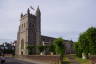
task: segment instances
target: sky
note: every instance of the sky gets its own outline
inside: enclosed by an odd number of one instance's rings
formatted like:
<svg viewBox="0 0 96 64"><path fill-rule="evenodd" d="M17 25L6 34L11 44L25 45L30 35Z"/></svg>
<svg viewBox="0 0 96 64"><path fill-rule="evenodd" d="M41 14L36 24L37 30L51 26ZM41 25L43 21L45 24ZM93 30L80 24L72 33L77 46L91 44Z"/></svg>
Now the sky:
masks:
<svg viewBox="0 0 96 64"><path fill-rule="evenodd" d="M96 0L0 0L0 37L1 41L3 39L16 40L17 38L17 34L18 28L20 21L20 15L21 13L25 14L26 13L28 8L31 6L36 10L38 6L39 5L41 12L41 31L42 35L44 35L52 37L61 37L66 40L69 40L78 41L78 38L80 34L81 33L85 31L90 27L92 27L90 26L96 27ZM34 15L34 11L32 10L31 11Z"/></svg>

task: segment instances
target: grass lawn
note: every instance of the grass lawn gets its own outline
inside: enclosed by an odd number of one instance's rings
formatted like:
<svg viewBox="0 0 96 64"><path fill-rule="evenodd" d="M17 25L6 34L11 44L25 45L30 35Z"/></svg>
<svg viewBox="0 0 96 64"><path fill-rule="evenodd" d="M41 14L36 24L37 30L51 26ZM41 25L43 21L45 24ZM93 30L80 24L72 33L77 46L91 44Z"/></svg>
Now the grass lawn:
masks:
<svg viewBox="0 0 96 64"><path fill-rule="evenodd" d="M74 59L75 60L81 64L91 64L91 61L88 59L83 59L78 57L74 54L70 54L72 55L68 55L68 56L72 56ZM66 54L64 57L64 62L67 64L71 64L73 63L70 63L69 59L68 58Z"/></svg>
<svg viewBox="0 0 96 64"><path fill-rule="evenodd" d="M77 61L81 64L91 64L91 61L88 59L84 59L80 58L75 55L72 55L76 61Z"/></svg>

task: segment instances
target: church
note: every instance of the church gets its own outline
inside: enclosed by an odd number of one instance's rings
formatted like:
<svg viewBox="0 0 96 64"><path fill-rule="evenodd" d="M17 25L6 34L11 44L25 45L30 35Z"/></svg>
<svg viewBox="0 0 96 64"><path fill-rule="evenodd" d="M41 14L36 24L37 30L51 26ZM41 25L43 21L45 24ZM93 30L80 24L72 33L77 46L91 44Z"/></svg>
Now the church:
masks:
<svg viewBox="0 0 96 64"><path fill-rule="evenodd" d="M28 7L27 12L26 14L21 13L20 22L19 29L17 35L16 51L16 55L28 55L28 51L26 47L30 45L34 46L45 45L51 45L52 42L55 38L47 36L45 36L41 35L41 12L38 6L37 9L35 12L35 14L33 14L29 11L31 11ZM64 43L66 48L65 53L72 53L73 51L73 47L72 49L73 43L73 42L68 40L64 40ZM34 53L38 53L38 50L34 49L33 50Z"/></svg>

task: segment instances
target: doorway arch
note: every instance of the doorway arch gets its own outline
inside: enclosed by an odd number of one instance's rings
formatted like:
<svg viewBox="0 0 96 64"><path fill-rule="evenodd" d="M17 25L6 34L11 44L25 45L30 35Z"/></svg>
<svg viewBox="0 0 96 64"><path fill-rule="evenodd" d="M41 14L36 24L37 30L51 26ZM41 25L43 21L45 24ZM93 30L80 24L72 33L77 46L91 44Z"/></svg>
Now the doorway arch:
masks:
<svg viewBox="0 0 96 64"><path fill-rule="evenodd" d="M21 55L23 55L24 51L24 39L22 39L21 42Z"/></svg>

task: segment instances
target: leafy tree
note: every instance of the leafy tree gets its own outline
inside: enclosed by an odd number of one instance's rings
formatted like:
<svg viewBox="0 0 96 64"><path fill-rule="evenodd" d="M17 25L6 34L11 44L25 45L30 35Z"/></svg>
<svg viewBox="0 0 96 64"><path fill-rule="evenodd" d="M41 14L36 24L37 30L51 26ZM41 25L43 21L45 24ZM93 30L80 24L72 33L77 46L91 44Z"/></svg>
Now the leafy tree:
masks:
<svg viewBox="0 0 96 64"><path fill-rule="evenodd" d="M95 53L96 55L96 28L95 27L91 27L86 31L87 33L87 37L89 44L89 49L90 53L94 55Z"/></svg>
<svg viewBox="0 0 96 64"><path fill-rule="evenodd" d="M49 51L55 53L55 48L53 44L52 43L49 47Z"/></svg>
<svg viewBox="0 0 96 64"><path fill-rule="evenodd" d="M44 51L45 47L46 46L41 46L43 45L39 46L38 47L39 51L42 52Z"/></svg>
<svg viewBox="0 0 96 64"><path fill-rule="evenodd" d="M62 38L58 38L53 41L53 46L54 44L56 54L63 55L64 53L64 45L63 44L64 40Z"/></svg>
<svg viewBox="0 0 96 64"><path fill-rule="evenodd" d="M75 49L78 56L79 52L80 54L83 53L86 55L87 58L89 53L92 55L96 54L96 28L94 27L89 27L91 28L87 29L87 31L82 33L83 34L80 34L78 41L79 42L75 44ZM81 52L78 51L82 50L81 51Z"/></svg>
<svg viewBox="0 0 96 64"><path fill-rule="evenodd" d="M53 43L53 44L55 48L55 53L58 55L60 55L61 63L63 62L64 49L64 43L63 45L64 40L62 38L58 38L54 40Z"/></svg>
<svg viewBox="0 0 96 64"><path fill-rule="evenodd" d="M33 54L33 50L36 49L36 46L28 45L30 46L27 46L29 56L30 55L32 55Z"/></svg>
<svg viewBox="0 0 96 64"><path fill-rule="evenodd" d="M87 33L85 32L81 34L80 35L79 39L80 45L79 44L80 48L81 46L82 52L85 56L87 58L88 58L89 48L89 43L87 37Z"/></svg>
<svg viewBox="0 0 96 64"><path fill-rule="evenodd" d="M82 48L80 47L80 43L79 42L75 42L74 44L74 48L77 56L80 57L82 57Z"/></svg>

